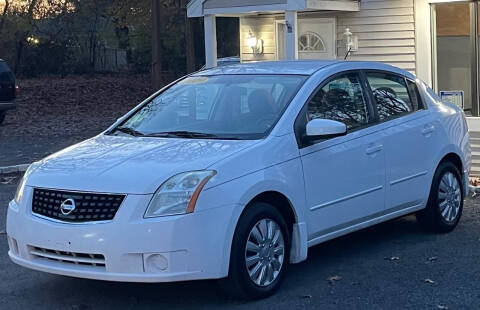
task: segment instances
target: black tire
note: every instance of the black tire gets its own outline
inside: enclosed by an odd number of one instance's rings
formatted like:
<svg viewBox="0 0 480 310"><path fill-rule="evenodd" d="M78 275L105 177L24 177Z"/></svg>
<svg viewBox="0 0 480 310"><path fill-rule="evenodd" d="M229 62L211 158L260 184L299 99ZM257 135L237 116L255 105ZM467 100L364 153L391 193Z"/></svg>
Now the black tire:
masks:
<svg viewBox="0 0 480 310"><path fill-rule="evenodd" d="M240 218L235 231L233 239L230 258L229 277L220 280L221 287L227 295L234 298L248 300L265 298L275 293L282 283L289 262L291 241L290 230L281 214L272 205L265 203L254 203L248 206ZM278 225L283 235L284 245L284 253L283 262L276 278L267 286L261 286L256 284L250 277L246 264L246 248L248 239L254 226L263 219L272 220Z"/></svg>
<svg viewBox="0 0 480 310"><path fill-rule="evenodd" d="M4 112L0 112L0 125L4 122L6 113Z"/></svg>
<svg viewBox="0 0 480 310"><path fill-rule="evenodd" d="M463 209L464 191L464 185L462 181L462 177L460 172L454 164L450 162L442 162L436 170L433 180L426 208L416 214L416 218L425 230L437 233L444 233L452 231L457 225L461 217ZM442 214L440 203L444 201L439 199L439 188L443 177L449 173L453 174L460 187L460 197L459 208L454 218L449 221L448 222Z"/></svg>

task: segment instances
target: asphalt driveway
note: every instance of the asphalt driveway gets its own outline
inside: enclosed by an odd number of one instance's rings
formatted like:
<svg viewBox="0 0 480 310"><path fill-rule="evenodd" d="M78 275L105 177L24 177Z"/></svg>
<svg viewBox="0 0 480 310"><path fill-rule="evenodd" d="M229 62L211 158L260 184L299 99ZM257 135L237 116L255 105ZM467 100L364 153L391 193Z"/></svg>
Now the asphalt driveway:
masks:
<svg viewBox="0 0 480 310"><path fill-rule="evenodd" d="M228 308L255 309L436 309L480 309L480 207L480 198L468 200L459 226L453 233L441 235L428 234L421 231L412 216L406 217L373 227L315 247L309 250L309 257L307 261L297 265L292 265L282 288L277 294L269 299L247 303L227 299L221 293L215 281L202 281L166 284L132 284L86 280L46 274L25 269L14 264L8 259L5 226L8 201L13 197L16 185L0 185L0 309L165 309Z"/></svg>

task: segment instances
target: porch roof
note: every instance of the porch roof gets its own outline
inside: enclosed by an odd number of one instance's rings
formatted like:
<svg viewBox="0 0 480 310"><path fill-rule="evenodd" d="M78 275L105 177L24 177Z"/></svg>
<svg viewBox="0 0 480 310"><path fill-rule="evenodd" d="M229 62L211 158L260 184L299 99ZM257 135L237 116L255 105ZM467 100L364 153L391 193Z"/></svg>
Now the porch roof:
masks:
<svg viewBox="0 0 480 310"><path fill-rule="evenodd" d="M206 15L235 16L249 15L263 13L278 13L288 11L313 11L324 10L347 11L359 11L359 1L353 0L191 0L187 6L187 11L188 17L201 17Z"/></svg>

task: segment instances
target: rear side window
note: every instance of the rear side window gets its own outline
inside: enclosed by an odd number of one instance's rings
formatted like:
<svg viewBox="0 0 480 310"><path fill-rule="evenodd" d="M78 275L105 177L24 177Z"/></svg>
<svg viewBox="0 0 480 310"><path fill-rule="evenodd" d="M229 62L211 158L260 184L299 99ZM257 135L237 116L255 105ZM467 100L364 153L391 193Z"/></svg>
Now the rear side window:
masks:
<svg viewBox="0 0 480 310"><path fill-rule="evenodd" d="M349 73L336 77L320 89L317 92L308 104L307 119L310 120L318 118L324 119L328 119L342 122L346 125L348 130L356 129L368 124L369 120L366 99L360 80L359 74L355 73Z"/></svg>
<svg viewBox="0 0 480 310"><path fill-rule="evenodd" d="M8 66L5 62L1 61L0 62L0 72L10 71Z"/></svg>
<svg viewBox="0 0 480 310"><path fill-rule="evenodd" d="M381 73L367 73L367 79L375 100L376 107L378 112L379 120L384 121L402 116L408 114L418 109L419 101L418 103L419 98L415 100L416 109L415 110L414 104L410 98L410 93L406 81L403 77L391 74Z"/></svg>
<svg viewBox="0 0 480 310"><path fill-rule="evenodd" d="M413 108L414 111L425 109L425 108L416 83L412 81L408 80L407 81L407 85Z"/></svg>
<svg viewBox="0 0 480 310"><path fill-rule="evenodd" d="M3 82L9 82L13 83L14 82L14 78L13 74L10 70L10 69L6 63L2 61L0 61L0 81Z"/></svg>

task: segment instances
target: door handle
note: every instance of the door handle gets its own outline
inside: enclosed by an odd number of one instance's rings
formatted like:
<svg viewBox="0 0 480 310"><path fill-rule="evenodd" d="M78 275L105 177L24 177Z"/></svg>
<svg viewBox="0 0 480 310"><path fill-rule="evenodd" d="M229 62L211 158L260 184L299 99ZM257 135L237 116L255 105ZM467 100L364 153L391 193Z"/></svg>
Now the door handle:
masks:
<svg viewBox="0 0 480 310"><path fill-rule="evenodd" d="M366 153L367 155L371 155L375 153L379 152L383 149L383 145L381 144L377 144L379 145L376 145L369 147L366 149Z"/></svg>
<svg viewBox="0 0 480 310"><path fill-rule="evenodd" d="M435 128L435 126L433 125L427 125L423 128L422 133L424 135L428 135L434 132Z"/></svg>

